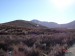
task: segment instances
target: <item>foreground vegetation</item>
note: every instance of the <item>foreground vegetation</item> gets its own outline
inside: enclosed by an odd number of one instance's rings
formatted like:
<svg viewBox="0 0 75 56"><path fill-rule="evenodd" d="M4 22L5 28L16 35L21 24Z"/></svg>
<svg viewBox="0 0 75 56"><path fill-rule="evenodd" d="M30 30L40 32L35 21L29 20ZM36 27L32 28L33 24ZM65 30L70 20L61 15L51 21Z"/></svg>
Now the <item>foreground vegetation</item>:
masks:
<svg viewBox="0 0 75 56"><path fill-rule="evenodd" d="M12 55L15 56L64 56L65 53L67 49L75 43L75 30L73 29L47 29L33 28L25 28L21 27L11 26L1 25L0 28L0 55L3 55L8 56L10 51L11 51Z"/></svg>

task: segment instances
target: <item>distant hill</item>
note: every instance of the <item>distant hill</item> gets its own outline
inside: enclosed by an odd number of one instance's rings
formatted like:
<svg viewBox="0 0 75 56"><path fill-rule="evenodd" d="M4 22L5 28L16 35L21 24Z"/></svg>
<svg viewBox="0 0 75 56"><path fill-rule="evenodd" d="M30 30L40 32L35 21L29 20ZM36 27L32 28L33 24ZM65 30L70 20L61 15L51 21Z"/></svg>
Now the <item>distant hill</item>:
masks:
<svg viewBox="0 0 75 56"><path fill-rule="evenodd" d="M72 21L72 22L65 24L61 24L61 27L72 29L75 29L75 21Z"/></svg>
<svg viewBox="0 0 75 56"><path fill-rule="evenodd" d="M16 26L24 27L35 28L62 28L75 29L75 21L69 22L71 23L63 24L58 24L54 22L47 22L36 20L29 21L21 20L17 20L13 21L0 24L3 25L1 24L5 25Z"/></svg>
<svg viewBox="0 0 75 56"><path fill-rule="evenodd" d="M5 25L18 26L23 27L36 28L48 28L44 26L42 26L40 25L29 21L21 20L17 20L13 21L4 23L1 24Z"/></svg>
<svg viewBox="0 0 75 56"><path fill-rule="evenodd" d="M37 20L33 20L31 21L37 24L39 24L45 26L49 28L57 28L59 25L57 23L51 22L45 22Z"/></svg>
<svg viewBox="0 0 75 56"><path fill-rule="evenodd" d="M33 22L37 24L38 24L51 28L66 28L71 29L75 29L75 21L69 22L71 23L63 24L58 24L54 22L45 22L37 20L32 20L32 22Z"/></svg>

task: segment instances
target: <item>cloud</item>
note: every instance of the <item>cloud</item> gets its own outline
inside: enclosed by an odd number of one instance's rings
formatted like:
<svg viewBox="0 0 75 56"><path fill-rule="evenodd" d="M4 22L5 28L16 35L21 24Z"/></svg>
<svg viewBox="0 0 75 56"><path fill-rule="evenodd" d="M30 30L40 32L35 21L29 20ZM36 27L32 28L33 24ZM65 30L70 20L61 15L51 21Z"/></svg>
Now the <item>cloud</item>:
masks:
<svg viewBox="0 0 75 56"><path fill-rule="evenodd" d="M59 10L63 11L71 6L75 4L75 0L50 0L50 1L54 7L58 9Z"/></svg>

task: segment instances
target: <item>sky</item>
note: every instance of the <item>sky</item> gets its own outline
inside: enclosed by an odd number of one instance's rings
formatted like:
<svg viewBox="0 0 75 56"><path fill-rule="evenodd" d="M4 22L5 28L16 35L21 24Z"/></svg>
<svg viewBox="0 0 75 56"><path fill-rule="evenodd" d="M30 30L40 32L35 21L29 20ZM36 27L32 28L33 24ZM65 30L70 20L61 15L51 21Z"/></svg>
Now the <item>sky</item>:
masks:
<svg viewBox="0 0 75 56"><path fill-rule="evenodd" d="M29 21L35 19L42 21L55 22L59 24L64 24L72 21L75 20L75 0L0 0L0 23L9 22L9 21L18 20L25 20Z"/></svg>

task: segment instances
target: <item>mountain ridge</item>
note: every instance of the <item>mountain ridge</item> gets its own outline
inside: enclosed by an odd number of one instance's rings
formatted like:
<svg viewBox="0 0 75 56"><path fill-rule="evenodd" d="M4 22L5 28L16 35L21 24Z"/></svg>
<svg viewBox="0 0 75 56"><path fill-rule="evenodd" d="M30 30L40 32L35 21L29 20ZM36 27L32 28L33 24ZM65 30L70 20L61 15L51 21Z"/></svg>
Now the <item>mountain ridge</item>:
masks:
<svg viewBox="0 0 75 56"><path fill-rule="evenodd" d="M49 28L66 28L71 29L75 28L75 21L70 22L65 24L60 24L53 22L48 22L36 20L30 20L33 22L37 24L38 24L45 26ZM41 23L39 23L39 22L40 22Z"/></svg>
<svg viewBox="0 0 75 56"><path fill-rule="evenodd" d="M17 26L25 27L36 28L62 28L75 29L75 21L70 22L65 24L60 24L53 22L48 22L36 20L27 21L23 20L17 20L8 22L0 24L3 25L10 25L14 26L12 25Z"/></svg>
<svg viewBox="0 0 75 56"><path fill-rule="evenodd" d="M4 25L15 26L25 27L32 28L46 28L46 27L32 22L31 21L19 20L13 20L15 21L5 22L7 23L3 23L0 25Z"/></svg>

